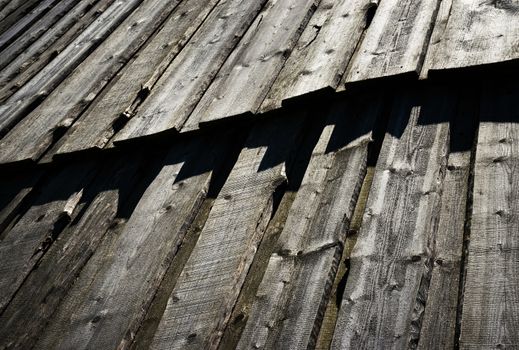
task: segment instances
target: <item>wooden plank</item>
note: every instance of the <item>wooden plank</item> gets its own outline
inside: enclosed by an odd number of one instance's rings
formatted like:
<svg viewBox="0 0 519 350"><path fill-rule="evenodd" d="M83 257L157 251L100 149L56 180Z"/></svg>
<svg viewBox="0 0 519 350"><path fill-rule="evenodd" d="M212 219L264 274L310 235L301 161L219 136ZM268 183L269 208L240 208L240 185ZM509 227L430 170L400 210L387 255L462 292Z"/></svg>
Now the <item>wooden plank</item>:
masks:
<svg viewBox="0 0 519 350"><path fill-rule="evenodd" d="M114 137L114 142L122 142L129 139L153 134L170 129L177 130L181 128L226 59L259 13L266 0L232 0L219 3L201 27L164 73L147 99L143 103L135 117L130 120L123 130Z"/></svg>
<svg viewBox="0 0 519 350"><path fill-rule="evenodd" d="M407 0L403 1L393 0L381 1L371 24L367 30L364 38L349 68L344 80L345 84L384 77L409 75L418 77L425 55L439 4L440 0L424 1Z"/></svg>
<svg viewBox="0 0 519 350"><path fill-rule="evenodd" d="M267 4L265 9L251 26L243 39L227 60L191 115L186 126L187 129L196 129L199 123L206 123L249 113L255 113L259 108L274 81L314 11L320 0L272 0Z"/></svg>
<svg viewBox="0 0 519 350"><path fill-rule="evenodd" d="M41 190L41 194L35 200L30 208L20 219L13 228L8 231L0 244L0 259L2 263L0 267L0 313L3 311L26 277L32 270L67 223L77 214L82 196L82 189L93 175L92 164L86 162L82 164L77 164L62 171L50 180Z"/></svg>
<svg viewBox="0 0 519 350"><path fill-rule="evenodd" d="M462 266L469 183L473 142L477 119L475 109L474 92L469 90L472 96L464 96L454 119L451 123L450 147L448 157L447 166L442 191L440 217L435 238L434 253L434 262L428 294L423 300L425 308L421 327L416 327L414 336L419 349L455 349L455 334L457 319L459 289Z"/></svg>
<svg viewBox="0 0 519 350"><path fill-rule="evenodd" d="M44 102L29 115L22 120L0 143L3 152L0 153L0 161L5 162L21 161L27 159L35 160L53 143L56 130L68 128L117 72L139 49L178 4L180 0L165 2L161 0L153 0L142 3L83 63L46 98Z"/></svg>
<svg viewBox="0 0 519 350"><path fill-rule="evenodd" d="M316 11L284 66L263 103L261 110L265 111L280 107L282 101L310 93L329 89L333 91L337 88L365 28L367 13L372 5L372 0L323 0Z"/></svg>
<svg viewBox="0 0 519 350"><path fill-rule="evenodd" d="M47 31L39 40L35 42L0 71L0 101L2 102L11 96L21 87L42 69L72 41L96 19L103 12L116 0L84 0Z"/></svg>
<svg viewBox="0 0 519 350"><path fill-rule="evenodd" d="M227 152L224 144L194 141L174 146L162 163L159 174L152 177L153 181L146 189L125 225L116 234L107 235L108 239L95 252L54 315L35 348L72 349L104 349L127 348L145 315L165 273L183 240L184 236L206 195L213 168L218 162L218 156Z"/></svg>
<svg viewBox="0 0 519 350"><path fill-rule="evenodd" d="M27 349L33 347L43 328L51 318L62 299L75 281L82 268L101 243L106 232L113 235L125 222L125 214L132 202L129 197L138 193L141 186L136 186L141 168L144 164L142 155L133 154L128 157L122 157L114 162L107 158L108 166L100 172L94 183L85 189L83 200L88 206L80 217L75 219L58 238L38 264L38 268L31 273L0 317L0 347L12 349Z"/></svg>
<svg viewBox="0 0 519 350"><path fill-rule="evenodd" d="M352 216L367 164L368 145L371 141L371 130L380 111L380 104L366 98L363 103L336 103L328 119L329 125L325 128L317 145L314 150L300 188L293 204L275 250L270 260L237 348L294 349L310 348L314 347L337 267L347 230ZM332 145L339 138L342 143Z"/></svg>
<svg viewBox="0 0 519 350"><path fill-rule="evenodd" d="M139 100L139 94L149 93L172 60L181 50L218 2L218 0L207 1L203 0L187 0L179 4L162 28L153 38L149 44L140 52L134 60L127 64L114 85L109 87L109 91L91 106L72 127L65 137L64 143L56 153L61 154L94 148L103 148L115 133L114 125L124 114L128 119L135 113Z"/></svg>
<svg viewBox="0 0 519 350"><path fill-rule="evenodd" d="M450 114L456 105L456 95L451 91L439 91L415 88L396 101L381 150L359 236L351 255L351 267L345 289L331 348L371 349L375 348L394 349L408 348L413 340L413 327L421 318L421 298L427 295L427 288L430 277L432 243L439 214L439 202L448 147Z"/></svg>
<svg viewBox="0 0 519 350"><path fill-rule="evenodd" d="M0 12L0 33L3 33L7 30L28 13L38 4L39 0L11 0Z"/></svg>
<svg viewBox="0 0 519 350"><path fill-rule="evenodd" d="M518 91L515 82L510 84L490 84L485 90L481 105L481 118L479 130L475 164L473 202L465 286L463 298L460 344L461 349L515 348L519 347L519 334L517 330L519 326L519 285L518 280L519 242L517 234L519 227L517 200L518 185L516 167L518 163L519 146L519 105L517 101Z"/></svg>
<svg viewBox="0 0 519 350"><path fill-rule="evenodd" d="M475 2L456 0L442 1L424 68L423 76L427 76L431 72L482 65L515 60L519 59L519 24L517 20L517 14L519 7L518 2L500 0Z"/></svg>
<svg viewBox="0 0 519 350"><path fill-rule="evenodd" d="M72 42L47 65L29 81L0 106L0 136L4 135L6 131L24 117L28 109L49 95L58 84L62 82L75 67L95 48L140 4L142 0L130 0L126 1L118 0L108 8ZM82 89L78 89L72 92L76 93Z"/></svg>
<svg viewBox="0 0 519 350"><path fill-rule="evenodd" d="M285 181L285 163L291 149L295 146L294 141L302 126L302 117L298 115L261 123L253 129L236 163L215 202L195 247L179 277L171 295L151 345L151 349L185 349L216 348L220 341L256 251L272 213L272 196L277 187Z"/></svg>

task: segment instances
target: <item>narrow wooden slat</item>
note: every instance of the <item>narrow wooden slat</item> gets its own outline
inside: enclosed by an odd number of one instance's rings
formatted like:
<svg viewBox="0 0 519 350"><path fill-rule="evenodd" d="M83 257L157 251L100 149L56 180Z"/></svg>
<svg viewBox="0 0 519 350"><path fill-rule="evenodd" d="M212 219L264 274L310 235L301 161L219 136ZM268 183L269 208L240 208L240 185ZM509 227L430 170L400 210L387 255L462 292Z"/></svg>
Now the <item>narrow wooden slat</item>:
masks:
<svg viewBox="0 0 519 350"><path fill-rule="evenodd" d="M152 176L153 181L146 189L125 225L113 234L107 235L107 240L98 248L65 298L37 343L36 348L71 349L114 349L118 347L126 348L138 328L173 257L176 253L188 228L207 192L212 170L218 161L217 154L226 154L226 148L207 142L195 141L179 145L175 145L163 162L159 174Z"/></svg>
<svg viewBox="0 0 519 350"><path fill-rule="evenodd" d="M210 12L218 2L218 0L207 1L203 0L185 0L174 11L165 24L148 45L139 53L137 57L126 66L114 85L109 87L109 91L90 107L65 136L66 140L56 153L60 154L94 148L102 148L115 133L113 125L120 118L123 113L129 118L134 112L133 102L138 99L138 93L149 93L174 57L179 53Z"/></svg>
<svg viewBox="0 0 519 350"><path fill-rule="evenodd" d="M283 231L280 236L276 252L271 257L244 330L238 345L240 349L260 348L271 349L301 349L312 348L315 344L332 283L334 278L346 233L363 179L367 163L368 144L371 140L371 131L379 111L380 103L374 102L370 99L356 106L355 103L337 103L327 120L330 125L326 127L314 151L302 183L290 211ZM341 144L332 144L339 139Z"/></svg>
<svg viewBox="0 0 519 350"><path fill-rule="evenodd" d="M297 41L310 17L313 13L320 0L278 0L269 2L264 10L246 34L242 41L229 57L188 120L186 129L196 129L199 123L206 123L248 113L255 113L259 108L267 93Z"/></svg>
<svg viewBox="0 0 519 350"><path fill-rule="evenodd" d="M345 84L366 80L399 75L410 75L418 77L428 45L439 4L439 0L425 1L407 0L403 1L393 0L383 0L380 4L371 24L368 29L355 57L350 66L344 80Z"/></svg>
<svg viewBox="0 0 519 350"><path fill-rule="evenodd" d="M139 109L136 116L132 118L123 130L115 136L115 142L121 142L130 139L153 134L170 129L180 130L225 60L231 52L259 13L266 0L231 0L220 3L210 15L201 27L164 73L152 92Z"/></svg>
<svg viewBox="0 0 519 350"><path fill-rule="evenodd" d="M394 349L408 348L413 341L413 326L421 320L422 297L427 294L431 265L431 247L438 218L440 193L448 148L450 114L456 107L456 99L452 92L446 91L441 93L432 89L415 90L396 101L379 157L359 237L351 255L351 266L343 297L331 348L371 349L375 348Z"/></svg>
<svg viewBox="0 0 519 350"><path fill-rule="evenodd" d="M519 24L517 17L519 6L518 2L502 0L473 2L458 0L442 1L424 68L425 77L430 72L509 61L519 59Z"/></svg>
<svg viewBox="0 0 519 350"><path fill-rule="evenodd" d="M128 15L132 11L139 5L142 0L130 0L126 1L118 0L108 8L72 42L68 45L66 49L62 52L21 88L8 99L0 107L0 135L6 134L4 133L26 115L26 111L33 105L50 94L55 87L67 77L69 73L123 21ZM76 93L82 89L72 91Z"/></svg>
<svg viewBox="0 0 519 350"><path fill-rule="evenodd" d="M53 91L38 108L20 122L0 143L3 152L0 155L0 161L7 162L19 161L27 159L36 160L48 147L52 143L54 133L61 128L66 130L124 64L131 58L178 4L180 0L165 2L161 0L152 0L143 3L83 62L78 66L76 70Z"/></svg>
<svg viewBox="0 0 519 350"><path fill-rule="evenodd" d="M251 133L236 163L215 202L195 247L179 277L171 295L151 345L151 349L185 349L216 348L220 341L236 300L272 213L272 197L276 188L286 180L285 171L285 162L302 125L302 117L298 115L258 124Z"/></svg>
<svg viewBox="0 0 519 350"><path fill-rule="evenodd" d="M475 162L473 202L465 286L463 298L460 345L460 349L519 348L519 280L519 242L517 233L519 229L518 188L518 175L517 168L519 156L519 104L517 100L518 91L516 83L507 85L495 84L488 86L482 99L481 108L481 116Z"/></svg>
<svg viewBox="0 0 519 350"><path fill-rule="evenodd" d="M0 12L0 33L3 33L7 30L12 26L25 15L30 12L33 7L37 6L39 0L11 0Z"/></svg>
<svg viewBox="0 0 519 350"><path fill-rule="evenodd" d="M337 88L349 61L365 28L367 14L373 0L343 0L339 1L329 0L323 0L307 26L295 48L289 57L262 105L261 110L264 111L280 107L282 101L293 98L313 92L329 89L333 90Z"/></svg>

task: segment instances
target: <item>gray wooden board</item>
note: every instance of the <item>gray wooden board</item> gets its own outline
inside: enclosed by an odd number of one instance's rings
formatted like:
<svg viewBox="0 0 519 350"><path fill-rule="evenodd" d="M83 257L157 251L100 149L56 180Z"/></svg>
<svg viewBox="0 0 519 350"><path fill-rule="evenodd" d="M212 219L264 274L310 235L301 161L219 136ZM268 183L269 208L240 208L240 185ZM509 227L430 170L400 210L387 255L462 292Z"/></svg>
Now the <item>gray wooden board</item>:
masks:
<svg viewBox="0 0 519 350"><path fill-rule="evenodd" d="M358 239L351 255L351 267L345 289L331 348L371 349L375 348L394 349L408 348L412 341L414 324L419 323L422 316L419 299L430 278L431 243L433 239L438 217L440 193L448 148L450 114L456 104L455 94L445 90L443 94L433 90L415 90L405 93L403 97L396 100L378 161Z"/></svg>
<svg viewBox="0 0 519 350"><path fill-rule="evenodd" d="M286 181L285 162L294 145L294 141L302 126L302 116L298 115L262 122L253 129L239 157L222 189L217 197L196 245L181 273L173 290L151 345L151 349L184 349L217 348L256 251L272 214L273 194L277 187Z"/></svg>
<svg viewBox="0 0 519 350"><path fill-rule="evenodd" d="M124 112L130 117L133 111L132 104L142 89L151 90L160 76L165 70L170 62L182 49L210 12L218 2L218 0L185 0L177 7L164 25L151 41L123 70L114 85L109 87L109 91L94 102L90 108L85 112L64 137L64 143L56 153L61 154L93 148L103 148L114 133L113 124Z"/></svg>
<svg viewBox="0 0 519 350"><path fill-rule="evenodd" d="M54 237L58 232L54 232L60 222L77 214L82 194L82 190L92 177L95 171L90 163L86 162L82 164L76 164L60 172L49 181L41 190L41 194L34 201L31 207L20 219L13 228L9 230L0 243L0 285L0 313L4 310L8 303L27 276L45 253L47 247L53 243Z"/></svg>
<svg viewBox="0 0 519 350"><path fill-rule="evenodd" d="M357 52L349 67L348 72L343 79L346 84L366 80L406 74L414 74L418 77L428 45L440 0L423 1L411 0L383 0L380 4Z"/></svg>
<svg viewBox="0 0 519 350"><path fill-rule="evenodd" d="M115 0L84 0L67 13L63 18L50 28L35 42L11 61L0 72L0 102L4 101L12 95L51 61L55 55L64 50L68 44L99 16L108 6L112 4Z"/></svg>
<svg viewBox="0 0 519 350"><path fill-rule="evenodd" d="M53 244L38 264L38 268L32 271L0 317L0 348L7 347L11 349L25 349L32 348L42 329L52 316L57 307L77 277L82 268L96 249L109 227L113 233L113 229L124 222L124 218L120 217L129 200L129 195L135 191L135 183L139 176L139 167L142 163L142 156L133 155L130 157L122 158L112 164L107 165L104 170L99 172L94 182L85 189L83 199L88 207L84 209L84 213L73 221Z"/></svg>
<svg viewBox="0 0 519 350"><path fill-rule="evenodd" d="M424 77L430 72L495 63L519 59L519 22L517 18L519 10L519 4L515 1L500 0L475 2L456 0L447 0L442 2L427 55L423 73Z"/></svg>
<svg viewBox="0 0 519 350"><path fill-rule="evenodd" d="M455 349L455 334L457 318L458 301L465 223L467 207L467 198L469 175L471 168L471 157L476 116L472 106L476 104L476 100L470 97L464 97L451 125L450 146L446 171L442 191L440 215L434 248L434 262L427 299L423 299L425 306L422 327L415 329L419 337L418 348L426 350L431 349Z"/></svg>
<svg viewBox="0 0 519 350"><path fill-rule="evenodd" d="M145 191L125 225L114 234L107 234L107 239L98 248L85 267L47 326L35 348L78 349L110 349L127 346L136 332L171 261L181 243L188 228L207 192L213 166L218 162L216 154L226 154L225 148L206 142L192 141L172 148L159 173Z"/></svg>
<svg viewBox="0 0 519 350"><path fill-rule="evenodd" d="M171 129L180 130L212 80L228 56L254 20L267 0L231 0L219 3L201 27L167 69L159 80L149 96L140 107L135 117L130 120L124 129L115 136L115 142L148 135Z"/></svg>
<svg viewBox="0 0 519 350"><path fill-rule="evenodd" d="M255 113L259 108L272 84L277 76L288 56L293 49L298 39L320 0L271 0L249 29L240 43L227 60L191 115L186 126L189 129L196 129L198 124L210 122L247 113Z"/></svg>
<svg viewBox="0 0 519 350"><path fill-rule="evenodd" d="M0 107L0 135L2 135L10 128L19 121L24 118L27 110L35 103L49 95L58 84L62 82L75 67L96 47L140 4L142 0L129 0L127 1L117 0L110 6L61 52L47 65L43 68L30 80L5 101ZM76 89L68 93L77 93L82 90L78 88L78 92ZM32 128L24 129L24 133ZM4 145L1 150L4 151Z"/></svg>
<svg viewBox="0 0 519 350"><path fill-rule="evenodd" d="M45 100L42 104L20 122L0 143L2 150L0 154L0 161L6 162L19 161L27 159L36 160L51 144L56 130L62 128L67 129L117 72L138 50L178 4L180 0L174 1L151 0L143 3L87 58L78 66L76 70L55 89Z"/></svg>
<svg viewBox="0 0 519 350"><path fill-rule="evenodd" d="M279 239L276 249L270 260L237 348L292 349L312 348L315 343L337 267L347 229L352 216L367 164L368 145L371 140L371 131L382 104L365 99L358 107L353 103L337 103L333 108L328 120L329 125L325 128L317 145L314 150L306 172ZM339 139L346 144L338 149L329 149L332 134L334 139Z"/></svg>
<svg viewBox="0 0 519 350"><path fill-rule="evenodd" d="M10 0L0 12L0 31L2 33L18 20L36 4L38 3L38 0Z"/></svg>
<svg viewBox="0 0 519 350"><path fill-rule="evenodd" d="M261 107L262 112L280 107L282 101L325 89L336 89L346 69L348 63L364 31L367 12L373 0L322 0L313 16L273 85Z"/></svg>
<svg viewBox="0 0 519 350"><path fill-rule="evenodd" d="M483 349L496 348L513 349L519 347L519 285L518 280L519 242L517 233L519 229L518 210L517 168L519 153L519 105L517 101L518 91L515 82L504 87L500 84L489 85L482 99L480 123L475 161L473 202L465 286L463 298L460 344L460 349Z"/></svg>

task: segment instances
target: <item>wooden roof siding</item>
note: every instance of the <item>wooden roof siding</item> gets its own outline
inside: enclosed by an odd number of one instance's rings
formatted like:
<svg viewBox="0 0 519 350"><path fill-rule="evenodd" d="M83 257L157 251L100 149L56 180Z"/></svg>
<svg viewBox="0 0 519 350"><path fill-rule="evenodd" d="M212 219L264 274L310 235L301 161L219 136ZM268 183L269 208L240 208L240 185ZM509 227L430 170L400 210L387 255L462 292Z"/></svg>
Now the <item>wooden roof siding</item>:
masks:
<svg viewBox="0 0 519 350"><path fill-rule="evenodd" d="M421 0L0 0L0 349L387 349L458 349L519 348L518 190L515 186L519 153L516 131L519 124L519 8L514 1Z"/></svg>

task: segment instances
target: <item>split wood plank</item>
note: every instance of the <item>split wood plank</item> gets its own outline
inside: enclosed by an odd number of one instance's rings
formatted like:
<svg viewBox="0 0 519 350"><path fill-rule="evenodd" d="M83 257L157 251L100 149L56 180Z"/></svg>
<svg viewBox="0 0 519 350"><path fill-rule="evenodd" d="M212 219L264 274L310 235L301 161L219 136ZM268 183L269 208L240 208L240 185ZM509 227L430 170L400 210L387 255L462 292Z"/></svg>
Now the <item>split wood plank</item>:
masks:
<svg viewBox="0 0 519 350"><path fill-rule="evenodd" d="M261 112L281 107L281 101L290 99L310 93L326 90L336 90L342 77L366 26L367 11L373 6L373 0L323 0L307 26L295 48L289 57L262 105Z"/></svg>
<svg viewBox="0 0 519 350"><path fill-rule="evenodd" d="M380 4L371 23L345 76L344 83L351 83L384 77L410 75L418 77L422 66L439 5L439 0L424 1L412 0L383 0Z"/></svg>
<svg viewBox="0 0 519 350"><path fill-rule="evenodd" d="M141 175L143 163L141 155L133 154L126 158L122 158L107 166L101 171L92 185L87 186L84 193L83 199L88 206L80 218L76 218L72 224L60 235L40 261L37 269L32 272L12 300L0 318L1 327L0 332L0 348L19 349L28 349L33 347L43 328L51 318L59 304L75 281L82 268L101 243L106 232L115 235L115 231L125 223L124 213L127 209L130 196L137 192L136 184Z"/></svg>
<svg viewBox="0 0 519 350"><path fill-rule="evenodd" d="M0 243L0 286L0 313L4 310L16 291L44 254L65 224L77 214L82 196L82 190L88 183L95 173L92 164L86 162L82 164L76 164L60 172L46 184L27 212L20 219L13 228L9 230Z"/></svg>
<svg viewBox="0 0 519 350"><path fill-rule="evenodd" d="M224 62L256 17L267 0L232 0L220 2L204 23L164 73L149 96L140 107L135 117L130 120L123 130L115 136L114 141L119 142L168 130L180 130Z"/></svg>
<svg viewBox="0 0 519 350"><path fill-rule="evenodd" d="M366 99L361 103L337 103L328 118L329 125L325 128L313 153L308 167L279 239L276 253L272 254L248 319L246 326L238 344L239 349L299 349L314 348L315 344L341 254L345 237L354 209L367 166L368 145L372 140L371 132L382 104ZM344 146L338 147L331 144L339 139Z"/></svg>
<svg viewBox="0 0 519 350"><path fill-rule="evenodd" d="M108 8L72 42L47 65L29 81L0 106L0 135L4 135L6 131L24 117L28 109L36 103L47 97L57 85L61 83L75 67L99 45L143 0L117 0ZM77 93L82 91L81 86L68 93ZM141 27L137 25L137 31ZM32 130L29 128L23 132Z"/></svg>
<svg viewBox="0 0 519 350"><path fill-rule="evenodd" d="M164 161L159 173L145 191L128 221L118 233L107 235L108 239L99 247L82 271L37 343L36 348L71 349L104 349L127 348L145 316L147 311L165 273L177 251L190 225L207 193L212 170L218 162L218 155L226 154L226 148L215 143L194 141L179 145L174 145Z"/></svg>
<svg viewBox="0 0 519 350"><path fill-rule="evenodd" d="M432 72L515 60L519 59L519 22L517 18L519 11L519 6L518 2L505 0L485 1L446 0L442 2L425 62L423 74L425 76Z"/></svg>
<svg viewBox="0 0 519 350"><path fill-rule="evenodd" d="M200 349L217 348L220 341L247 274L272 213L273 195L277 187L286 181L285 164L298 134L302 127L303 118L299 115L260 123L253 129L236 163L215 202L193 251L182 271L173 290L151 345L151 349Z"/></svg>
<svg viewBox="0 0 519 350"><path fill-rule="evenodd" d="M274 81L320 1L321 0L271 0L261 14L251 26L237 48L233 51L189 118L186 129L196 129L200 123L206 123L250 113L255 113L259 108Z"/></svg>
<svg viewBox="0 0 519 350"><path fill-rule="evenodd" d="M83 0L58 22L47 31L35 42L0 71L0 102L4 101L11 96L28 81L41 70L61 52L103 12L116 0Z"/></svg>
<svg viewBox="0 0 519 350"><path fill-rule="evenodd" d="M183 48L194 33L204 21L210 12L218 2L218 0L184 0L174 11L165 24L135 59L125 66L113 86L109 86L109 91L91 106L70 129L65 138L64 143L56 153L61 154L95 148L103 148L115 133L113 125L124 115L125 120L132 116L139 101L139 93L148 94L171 62Z"/></svg>
<svg viewBox="0 0 519 350"><path fill-rule="evenodd" d="M518 187L519 131L519 105L517 101L518 91L515 82L508 85L492 84L486 90L483 96L481 106L481 116L475 162L473 202L467 265L461 324L460 349L519 348L519 283L519 241L517 233L519 229Z"/></svg>
<svg viewBox="0 0 519 350"><path fill-rule="evenodd" d="M427 297L422 299L425 303L425 307L422 326L415 329L415 339L419 339L417 349L455 349L455 334L457 318L459 289L462 264L469 184L469 176L471 169L471 161L473 142L477 117L474 109L476 100L472 97L463 96L460 106L454 119L451 123L450 147L447 165L442 191L440 215L434 248L434 264L432 270L431 280Z"/></svg>
<svg viewBox="0 0 519 350"><path fill-rule="evenodd" d="M44 102L12 129L6 137L0 141L0 162L14 162L28 159L35 160L44 153L54 140L55 131L62 129L66 129L76 120L79 115L94 99L102 88L110 81L120 68L124 66L168 16L178 4L180 0L173 1L151 0L143 3L88 57L46 98Z"/></svg>
<svg viewBox="0 0 519 350"><path fill-rule="evenodd" d="M331 348L371 349L375 348L394 349L408 348L413 341L413 327L421 321L423 308L420 298L426 292L430 277L432 244L439 214L439 201L449 141L449 120L451 111L456 107L456 98L453 92L446 91L440 92L434 89L413 89L395 102L375 172L359 237L351 255L351 267L345 289Z"/></svg>

